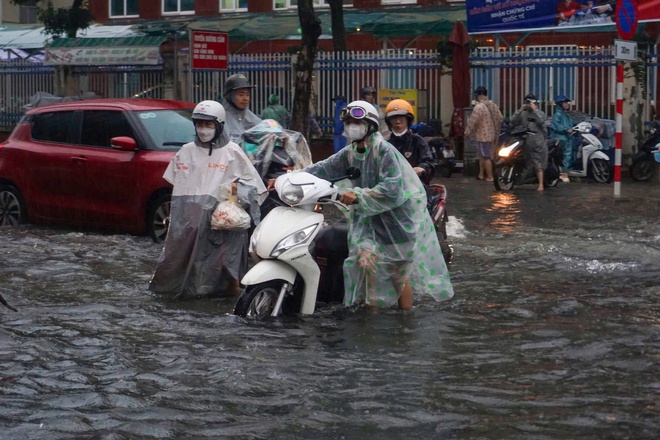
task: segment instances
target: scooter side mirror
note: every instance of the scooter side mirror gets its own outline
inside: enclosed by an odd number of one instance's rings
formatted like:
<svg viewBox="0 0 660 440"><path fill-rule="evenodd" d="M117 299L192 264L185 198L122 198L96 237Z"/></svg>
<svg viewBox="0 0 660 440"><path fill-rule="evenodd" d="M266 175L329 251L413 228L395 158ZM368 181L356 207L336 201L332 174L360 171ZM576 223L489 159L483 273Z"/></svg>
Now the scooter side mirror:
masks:
<svg viewBox="0 0 660 440"><path fill-rule="evenodd" d="M349 167L346 171L346 175L349 179L353 180L357 179L361 176L361 172L358 168L354 167Z"/></svg>

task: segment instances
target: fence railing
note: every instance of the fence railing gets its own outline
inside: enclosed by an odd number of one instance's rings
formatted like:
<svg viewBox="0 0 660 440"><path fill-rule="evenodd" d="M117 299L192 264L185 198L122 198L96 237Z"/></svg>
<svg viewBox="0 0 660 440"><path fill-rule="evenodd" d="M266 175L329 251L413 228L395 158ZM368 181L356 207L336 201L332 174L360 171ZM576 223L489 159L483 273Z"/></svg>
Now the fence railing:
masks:
<svg viewBox="0 0 660 440"><path fill-rule="evenodd" d="M471 56L472 89L481 84L489 89L491 97L507 115L513 113L528 92L535 92L541 101L541 107L548 115L552 114L554 96L563 93L573 98L575 109L606 119L613 119L615 114L615 64L611 47L565 45L516 47L502 49L478 48ZM435 50L417 50L412 49L344 53L320 52L316 59L312 107L326 132L332 131L333 98L342 94L350 100L359 99L359 89L368 84L377 89L414 89L418 91L418 121L448 121L452 110L451 90L442 87L444 73L440 68ZM228 71L190 71L188 64L182 63L183 71L178 77L188 99L197 102L204 99L220 99L225 78L235 72L246 72L255 86L251 107L257 114L266 107L269 96L274 93L280 95L280 102L291 109L294 72L292 54L273 53L250 55L230 55ZM115 66L75 67L81 78L81 92L92 91L104 97L145 96L159 98L163 97L165 77L163 67ZM0 63L0 125L13 125L24 112L23 107L37 91L53 92L56 72L52 67L22 60ZM658 54L651 54L646 80L647 101L655 102L658 61Z"/></svg>

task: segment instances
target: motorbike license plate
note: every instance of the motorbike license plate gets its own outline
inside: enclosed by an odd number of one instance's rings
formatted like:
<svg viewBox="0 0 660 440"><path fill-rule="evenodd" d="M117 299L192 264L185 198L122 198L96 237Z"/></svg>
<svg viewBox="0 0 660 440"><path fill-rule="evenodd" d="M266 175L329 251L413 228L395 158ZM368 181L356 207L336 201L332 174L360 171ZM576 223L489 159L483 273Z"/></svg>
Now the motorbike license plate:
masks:
<svg viewBox="0 0 660 440"><path fill-rule="evenodd" d="M443 156L446 158L454 158L455 156L455 154L453 150L446 150L443 152Z"/></svg>

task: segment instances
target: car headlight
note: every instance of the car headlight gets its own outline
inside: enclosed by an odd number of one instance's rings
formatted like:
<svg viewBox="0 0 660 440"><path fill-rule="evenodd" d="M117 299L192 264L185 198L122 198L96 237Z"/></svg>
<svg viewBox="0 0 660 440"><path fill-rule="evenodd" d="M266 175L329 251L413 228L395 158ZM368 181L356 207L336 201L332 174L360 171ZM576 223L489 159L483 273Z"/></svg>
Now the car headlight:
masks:
<svg viewBox="0 0 660 440"><path fill-rule="evenodd" d="M284 186L282 190L279 195L282 200L289 205L295 205L303 199L304 193L303 189L301 185L297 185L287 182Z"/></svg>
<svg viewBox="0 0 660 440"><path fill-rule="evenodd" d="M508 157L513 150L514 149L520 144L520 140L511 145L506 147L501 148L498 153L500 157Z"/></svg>
<svg viewBox="0 0 660 440"><path fill-rule="evenodd" d="M318 224L315 224L308 227L293 233L283 239L276 245L271 253L271 258L276 258L283 253L287 251L294 246L303 243L309 239L314 231L318 226Z"/></svg>

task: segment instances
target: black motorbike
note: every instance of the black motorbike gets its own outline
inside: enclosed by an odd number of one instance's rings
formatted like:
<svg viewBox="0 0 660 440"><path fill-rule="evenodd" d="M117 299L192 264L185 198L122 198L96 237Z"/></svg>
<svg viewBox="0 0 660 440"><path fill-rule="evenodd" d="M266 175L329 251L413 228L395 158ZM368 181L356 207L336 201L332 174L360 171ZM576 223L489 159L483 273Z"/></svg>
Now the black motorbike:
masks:
<svg viewBox="0 0 660 440"><path fill-rule="evenodd" d="M438 175L444 178L450 178L455 169L456 161L455 152L449 140L443 137L434 137L427 142L434 156L436 163L436 171Z"/></svg>
<svg viewBox="0 0 660 440"><path fill-rule="evenodd" d="M657 146L660 142L660 121L654 120L646 133L646 134L638 151L633 158L629 171L631 178L636 181L647 181L652 178L655 171L656 165L654 158L654 151L657 151Z"/></svg>
<svg viewBox="0 0 660 440"><path fill-rule="evenodd" d="M511 130L502 147L498 150L493 172L495 188L500 191L511 191L516 185L538 183L537 175L532 169L528 168L526 159L527 149L525 144L527 136L534 134L527 131L527 127L516 127ZM546 144L548 151L548 163L544 172L544 187L557 187L560 177L560 168L563 158L558 139L547 139Z"/></svg>

